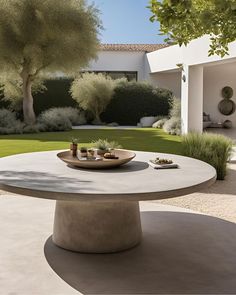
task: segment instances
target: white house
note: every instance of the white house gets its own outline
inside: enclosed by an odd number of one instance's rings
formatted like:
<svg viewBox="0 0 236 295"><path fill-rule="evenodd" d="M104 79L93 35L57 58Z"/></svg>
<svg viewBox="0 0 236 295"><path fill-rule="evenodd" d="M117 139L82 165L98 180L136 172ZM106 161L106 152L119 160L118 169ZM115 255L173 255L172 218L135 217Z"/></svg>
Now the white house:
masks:
<svg viewBox="0 0 236 295"><path fill-rule="evenodd" d="M229 54L223 58L216 56L208 57L209 43L209 38L205 36L191 42L188 46L179 47L178 45L168 46L161 44L105 44L101 46L101 51L98 56L98 59L90 64L88 70L98 72L106 72L115 77L125 76L130 80L134 79L139 80L146 80L158 86L167 88L173 91L176 96L181 98L182 110L182 132L197 131L201 132L203 129L203 112L210 114L212 121L217 123L230 119L236 128L236 112L229 116L225 116L220 113L218 109L218 104L222 100L221 91L223 87L228 86L232 87L235 93L232 99L236 99L236 42L231 43L229 47Z"/></svg>

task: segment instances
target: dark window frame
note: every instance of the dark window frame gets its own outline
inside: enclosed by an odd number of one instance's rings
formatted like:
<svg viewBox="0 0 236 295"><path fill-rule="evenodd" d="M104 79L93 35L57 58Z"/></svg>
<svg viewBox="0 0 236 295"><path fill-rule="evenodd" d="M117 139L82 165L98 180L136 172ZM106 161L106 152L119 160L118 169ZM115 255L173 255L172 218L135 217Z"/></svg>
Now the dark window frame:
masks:
<svg viewBox="0 0 236 295"><path fill-rule="evenodd" d="M138 79L138 71L107 71L103 70L101 71L83 71L85 74L85 72L99 74L99 73L107 75L114 74L123 74L125 78L127 78L128 81L128 75L131 74L135 76L135 80L137 83Z"/></svg>

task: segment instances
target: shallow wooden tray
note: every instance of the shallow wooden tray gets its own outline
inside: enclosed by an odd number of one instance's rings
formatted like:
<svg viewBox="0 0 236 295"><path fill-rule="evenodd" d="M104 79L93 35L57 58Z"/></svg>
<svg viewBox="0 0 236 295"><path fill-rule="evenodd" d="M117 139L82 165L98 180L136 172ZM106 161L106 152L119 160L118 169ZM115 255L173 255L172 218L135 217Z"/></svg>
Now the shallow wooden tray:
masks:
<svg viewBox="0 0 236 295"><path fill-rule="evenodd" d="M58 158L70 165L73 166L81 168L94 169L105 169L117 167L129 162L137 155L135 153L127 150L117 149L116 148L115 153L115 155L120 158L118 159L111 159L93 160L80 160L76 157L73 157L70 151L61 152L57 154Z"/></svg>

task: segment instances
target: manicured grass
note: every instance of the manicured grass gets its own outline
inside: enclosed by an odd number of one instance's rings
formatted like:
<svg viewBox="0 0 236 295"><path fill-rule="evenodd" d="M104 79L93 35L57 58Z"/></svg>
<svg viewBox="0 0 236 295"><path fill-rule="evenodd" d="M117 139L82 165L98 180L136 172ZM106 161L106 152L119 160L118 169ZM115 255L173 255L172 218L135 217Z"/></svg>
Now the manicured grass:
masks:
<svg viewBox="0 0 236 295"><path fill-rule="evenodd" d="M75 137L79 138L80 146L89 146L92 141L100 138L117 141L121 144L123 148L135 150L181 154L181 140L179 136L175 136L169 135L160 130L150 128L140 129L131 129L125 130L109 129L78 130L74 130L67 132L61 132L15 135L8 135L0 136L0 157L21 153L43 151L51 150L68 149L71 138Z"/></svg>

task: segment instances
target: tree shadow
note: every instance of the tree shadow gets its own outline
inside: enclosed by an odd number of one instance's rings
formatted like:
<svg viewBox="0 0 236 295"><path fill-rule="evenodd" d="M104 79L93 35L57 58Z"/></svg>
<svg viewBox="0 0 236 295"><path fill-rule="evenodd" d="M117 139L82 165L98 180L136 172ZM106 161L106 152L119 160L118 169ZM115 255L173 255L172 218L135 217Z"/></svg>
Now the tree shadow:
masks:
<svg viewBox="0 0 236 295"><path fill-rule="evenodd" d="M131 162L115 168L111 168L107 167L104 169L89 169L90 172L97 173L105 173L109 174L122 173L122 172L127 173L127 172L132 173L132 172L141 171L149 168L149 164L146 162L144 162L132 160L132 164ZM81 170L88 171L88 168L81 168L70 165L67 165L68 168L75 170Z"/></svg>
<svg viewBox="0 0 236 295"><path fill-rule="evenodd" d="M37 191L48 191L61 193L76 190L78 194L80 190L84 190L88 189L91 190L91 181L82 180L78 179L77 175L68 177L59 176L54 174L44 172L26 171L28 172L16 171L1 171L0 187L9 186L15 187L24 189L31 189Z"/></svg>

